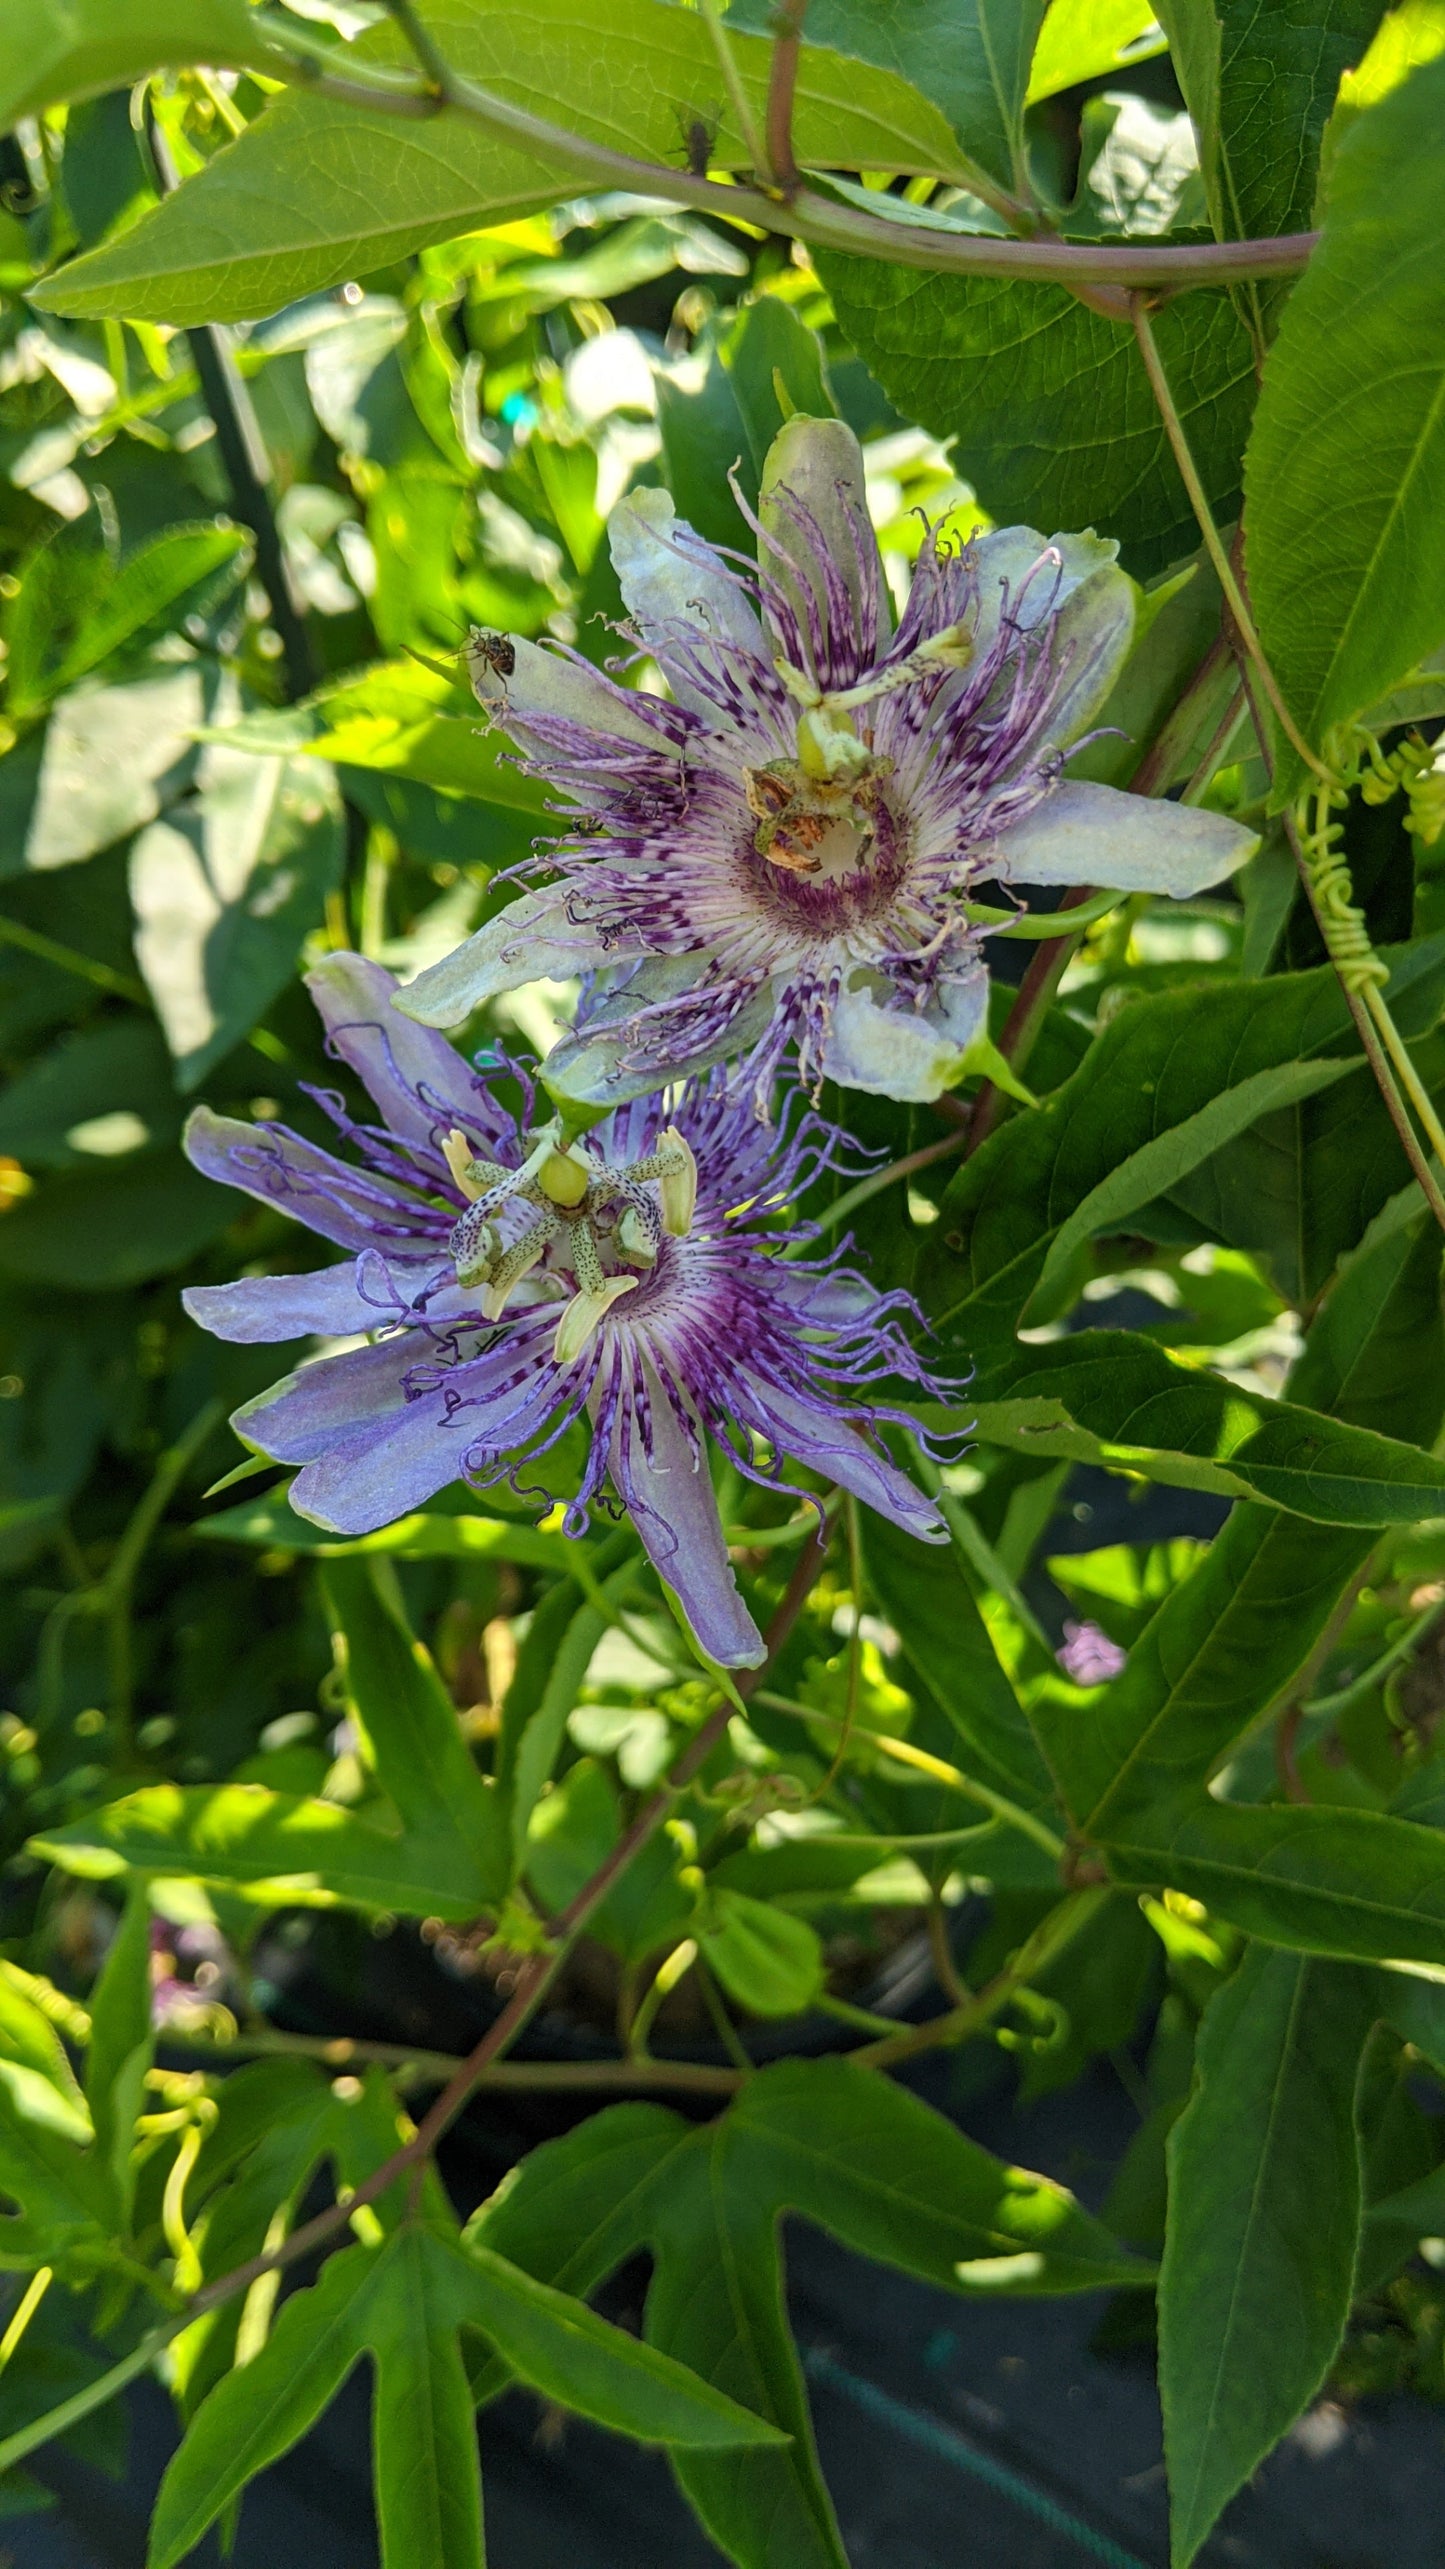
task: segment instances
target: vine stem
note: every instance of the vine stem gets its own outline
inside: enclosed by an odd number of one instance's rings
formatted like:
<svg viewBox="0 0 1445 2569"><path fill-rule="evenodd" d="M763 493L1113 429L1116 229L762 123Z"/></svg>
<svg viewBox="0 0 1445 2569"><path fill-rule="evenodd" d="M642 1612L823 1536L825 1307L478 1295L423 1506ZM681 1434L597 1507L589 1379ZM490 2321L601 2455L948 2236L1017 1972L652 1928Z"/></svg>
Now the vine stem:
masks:
<svg viewBox="0 0 1445 2569"><path fill-rule="evenodd" d="M464 2065L464 2056L348 2037L307 2037L267 2028L226 2038L208 2038L163 2028L158 2038L162 2047L214 2068L245 2057L295 2057L312 2059L335 2072L374 2063L388 2068L406 2083L442 2086ZM710 2065L641 2057L553 2063L494 2061L480 2077L477 2087L510 2092L653 2088L728 2093L738 2084L733 2073Z"/></svg>
<svg viewBox="0 0 1445 2569"><path fill-rule="evenodd" d="M1235 626L1286 737L1313 773L1331 785L1335 781L1328 768L1302 737L1289 712L1257 632L1240 583L1218 528L1162 362L1150 317L1148 294L1136 291L1129 296L1130 317L1160 417Z"/></svg>
<svg viewBox="0 0 1445 2569"><path fill-rule="evenodd" d="M766 144L772 182L788 197L794 197L802 184L802 174L795 155L792 127L799 57L807 0L778 0L776 19L777 30L771 62L766 114Z"/></svg>
<svg viewBox="0 0 1445 2569"><path fill-rule="evenodd" d="M1256 689L1262 689L1287 738L1321 784L1326 800L1339 789L1339 780L1303 739L1292 720L1255 627L1240 579L1220 536L1157 349L1145 296L1135 293L1129 300L1136 336L1160 414L1212 562L1219 577L1238 643L1240 672L1266 769L1274 774L1270 737ZM1445 1159L1445 1136L1381 992L1371 982L1360 985L1337 951L1337 926L1324 905L1312 862L1302 840L1295 809L1284 812L1286 832L1326 948L1336 970L1375 1080L1413 1171L1439 1224L1445 1229L1445 1198L1417 1139L1385 1047L1401 1070L1431 1143Z"/></svg>
<svg viewBox="0 0 1445 2569"><path fill-rule="evenodd" d="M1438 1224L1445 1231L1445 1195L1423 1151L1383 1047L1373 1016L1359 990L1353 988L1336 963L1335 970L1375 1081L1411 1169ZM1295 810L1287 807L1282 815L1285 832L1327 952L1330 948L1329 929L1300 837ZM1247 661L1241 660L1241 672L1265 768L1272 775L1273 763L1268 730L1256 693L1253 673Z"/></svg>
<svg viewBox="0 0 1445 2569"><path fill-rule="evenodd" d="M819 1232L830 1231L883 1190L958 1150L965 1140L965 1129L960 1127L941 1138L917 1149L863 1178L815 1217Z"/></svg>
<svg viewBox="0 0 1445 2569"><path fill-rule="evenodd" d="M930 2049L961 2043L993 2021L1016 1991L1038 1975L1090 1921L1113 1891L1109 1884L1090 1884L1069 1894L1042 1922L1015 1955L1008 1967L965 2003L921 2025L910 2027L854 2050L848 2057L856 2064L881 2069Z"/></svg>
<svg viewBox="0 0 1445 2569"><path fill-rule="evenodd" d="M538 156L590 178L831 248L929 272L1046 279L1070 289L1107 286L1167 293L1187 287L1293 274L1305 267L1318 239L1316 232L1217 243L1122 246L944 232L892 221L840 204L805 185L786 203L760 189L719 183L584 138L472 83L446 64L427 41L440 75L418 80L391 67L370 62L338 77L336 45L261 7L253 12L254 25L276 46L275 75L305 84L314 94L365 110L418 119L446 110L507 137Z"/></svg>

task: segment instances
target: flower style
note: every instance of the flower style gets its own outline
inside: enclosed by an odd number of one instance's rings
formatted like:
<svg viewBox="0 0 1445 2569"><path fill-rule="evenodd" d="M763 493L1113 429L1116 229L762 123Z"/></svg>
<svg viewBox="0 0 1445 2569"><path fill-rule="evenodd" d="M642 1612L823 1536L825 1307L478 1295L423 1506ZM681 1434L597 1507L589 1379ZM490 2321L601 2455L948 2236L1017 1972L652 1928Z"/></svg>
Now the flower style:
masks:
<svg viewBox="0 0 1445 2569"><path fill-rule="evenodd" d="M934 1098L983 1059L988 980L968 902L985 880L1192 894L1228 874L1257 842L1228 818L1061 776L1064 754L1093 720L1131 648L1135 590L1099 537L1000 529L959 548L931 534L896 633L866 507L861 448L842 422L798 417L775 440L762 477L756 571L703 542L657 489L636 490L613 513L610 539L636 643L664 673L670 698L630 691L568 651L477 633L468 654L475 690L530 768L554 789L568 829L534 864L555 872L410 985L398 1005L421 1023L453 1027L491 996L540 975L601 974L586 1020L548 1062L549 1084L592 1103L612 1103L750 1050L761 1094L791 1042L801 1074L909 1100Z"/></svg>
<svg viewBox="0 0 1445 2569"><path fill-rule="evenodd" d="M744 1476L787 1489L784 1456L819 1471L925 1541L947 1539L936 1511L880 1448L878 1426L912 1419L868 1390L888 1379L947 1396L907 1341L908 1296L875 1291L833 1251L800 1257L817 1232L787 1209L822 1168L837 1165L844 1137L808 1112L789 1131L760 1126L750 1099L716 1071L681 1094L669 1119L658 1099L629 1103L570 1145L556 1121L527 1133L445 1040L394 1012L392 976L355 956L333 955L308 977L334 1053L363 1082L385 1123L358 1123L335 1096L313 1091L357 1156L347 1163L276 1124L252 1127L199 1108L188 1125L187 1152L203 1172L282 1208L345 1251L342 1261L311 1274L249 1278L185 1293L189 1314L220 1337L252 1342L365 1332L370 1343L311 1362L235 1414L244 1439L299 1471L290 1496L300 1515L347 1535L385 1525L461 1476L477 1487L530 1470L575 1419L591 1422L591 1452L564 1524L580 1535L608 1476L706 1652L723 1665L756 1665L763 1645L734 1581L706 1462L709 1434Z"/></svg>

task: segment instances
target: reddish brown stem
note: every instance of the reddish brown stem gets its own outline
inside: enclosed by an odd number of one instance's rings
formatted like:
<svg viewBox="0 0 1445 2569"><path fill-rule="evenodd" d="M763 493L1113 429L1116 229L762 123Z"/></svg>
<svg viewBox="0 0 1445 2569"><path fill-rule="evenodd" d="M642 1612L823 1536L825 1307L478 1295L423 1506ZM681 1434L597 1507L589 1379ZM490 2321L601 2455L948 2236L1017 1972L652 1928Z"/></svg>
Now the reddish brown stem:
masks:
<svg viewBox="0 0 1445 2569"><path fill-rule="evenodd" d="M802 174L797 164L792 135L793 114L801 39L807 0L778 0L766 111L765 134L768 159L775 187L785 199L790 199L802 184Z"/></svg>

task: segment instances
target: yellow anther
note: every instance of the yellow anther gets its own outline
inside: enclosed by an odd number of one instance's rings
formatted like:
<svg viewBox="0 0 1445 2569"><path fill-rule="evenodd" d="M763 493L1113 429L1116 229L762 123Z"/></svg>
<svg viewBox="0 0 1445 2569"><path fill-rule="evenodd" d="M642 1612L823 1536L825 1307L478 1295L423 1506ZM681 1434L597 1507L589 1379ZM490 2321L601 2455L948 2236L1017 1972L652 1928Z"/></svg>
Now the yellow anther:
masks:
<svg viewBox="0 0 1445 2569"><path fill-rule="evenodd" d="M452 1128L443 1139L441 1149L449 1171L457 1188L468 1201L476 1201L486 1189L470 1175L475 1158L472 1144L458 1128Z"/></svg>
<svg viewBox="0 0 1445 2569"><path fill-rule="evenodd" d="M649 1269L656 1263L657 1248L635 1208L630 1206L624 1212L615 1234L619 1253L632 1264Z"/></svg>
<svg viewBox="0 0 1445 2569"><path fill-rule="evenodd" d="M622 1296L637 1289L638 1278L613 1276L606 1279L599 1291L579 1292L569 1301L558 1323L553 1342L553 1358L560 1365L570 1364L580 1356L611 1306Z"/></svg>
<svg viewBox="0 0 1445 2569"><path fill-rule="evenodd" d="M553 1204L567 1208L578 1206L585 1198L592 1174L587 1164L568 1151L554 1150L537 1173L537 1183L542 1194Z"/></svg>
<svg viewBox="0 0 1445 2569"><path fill-rule="evenodd" d="M671 1237L684 1238L689 1233L696 1208L698 1173L695 1156L685 1136L674 1127L668 1127L659 1138L656 1154L664 1163L659 1182L663 1228Z"/></svg>

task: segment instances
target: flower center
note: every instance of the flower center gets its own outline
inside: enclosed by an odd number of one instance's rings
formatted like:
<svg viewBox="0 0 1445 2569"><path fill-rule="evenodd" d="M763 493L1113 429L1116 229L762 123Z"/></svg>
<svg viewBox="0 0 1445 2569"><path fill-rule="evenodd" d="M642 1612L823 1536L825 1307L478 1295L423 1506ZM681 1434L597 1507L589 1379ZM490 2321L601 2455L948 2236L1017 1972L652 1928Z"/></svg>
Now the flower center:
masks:
<svg viewBox="0 0 1445 2569"><path fill-rule="evenodd" d="M747 802L756 822L753 843L758 855L783 873L835 883L866 872L876 836L882 786L894 771L894 761L873 752L871 734L861 732L855 717L860 710L907 686L938 680L947 670L965 668L972 656L972 638L961 624L946 628L900 660L885 664L849 689L826 691L785 659L773 663L786 690L798 705L796 759L778 759L743 773Z"/></svg>
<svg viewBox="0 0 1445 2569"><path fill-rule="evenodd" d="M441 1144L451 1177L467 1203L448 1240L459 1286L479 1289L482 1312L490 1321L500 1317L511 1292L555 1244L561 1266L571 1269L577 1287L560 1316L552 1348L556 1362L567 1364L578 1358L611 1305L638 1286L639 1274L615 1272L616 1262L643 1272L655 1265L663 1236L686 1237L696 1206L697 1164L686 1138L672 1126L662 1132L653 1151L618 1169L565 1142L555 1120L529 1137L532 1147L516 1170L474 1157L467 1136L454 1128ZM538 1217L507 1243L498 1218L508 1203L527 1203Z"/></svg>

